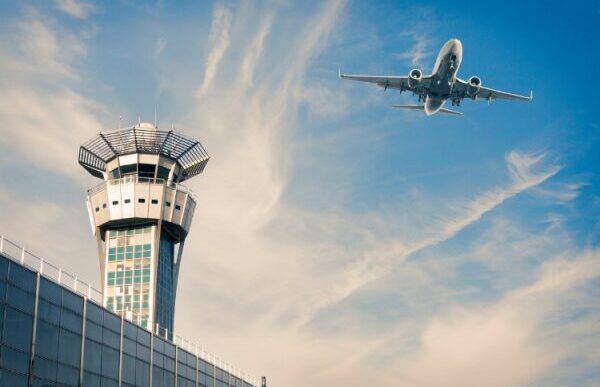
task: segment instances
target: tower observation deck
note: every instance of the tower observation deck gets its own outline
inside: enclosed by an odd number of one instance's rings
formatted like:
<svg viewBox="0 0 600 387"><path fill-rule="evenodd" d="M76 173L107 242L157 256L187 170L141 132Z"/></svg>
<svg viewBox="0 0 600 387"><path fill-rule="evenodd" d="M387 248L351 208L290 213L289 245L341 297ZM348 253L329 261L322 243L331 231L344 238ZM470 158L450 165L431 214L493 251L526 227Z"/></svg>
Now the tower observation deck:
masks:
<svg viewBox="0 0 600 387"><path fill-rule="evenodd" d="M175 132L160 130L153 124L141 123L132 127L99 134L79 148L79 163L92 175L103 180L101 184L88 190L87 205L94 236L97 241L100 266L104 307L144 327L152 327L157 325L168 332L173 332L174 322L174 310L178 277L185 240L189 232L197 200L194 194L180 182L202 173L209 159L208 154L199 142Z"/></svg>

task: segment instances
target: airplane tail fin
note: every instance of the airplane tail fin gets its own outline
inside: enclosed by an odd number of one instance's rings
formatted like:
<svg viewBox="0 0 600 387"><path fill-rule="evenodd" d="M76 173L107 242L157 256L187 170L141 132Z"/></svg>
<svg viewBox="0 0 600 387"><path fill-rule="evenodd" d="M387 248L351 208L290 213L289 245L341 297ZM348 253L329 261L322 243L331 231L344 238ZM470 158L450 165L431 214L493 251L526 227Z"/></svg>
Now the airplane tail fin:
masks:
<svg viewBox="0 0 600 387"><path fill-rule="evenodd" d="M424 106L422 105L393 105L394 108L398 108L412 110L424 111ZM463 115L463 113L461 112L456 111L444 108L441 108L437 113L447 114L452 115Z"/></svg>

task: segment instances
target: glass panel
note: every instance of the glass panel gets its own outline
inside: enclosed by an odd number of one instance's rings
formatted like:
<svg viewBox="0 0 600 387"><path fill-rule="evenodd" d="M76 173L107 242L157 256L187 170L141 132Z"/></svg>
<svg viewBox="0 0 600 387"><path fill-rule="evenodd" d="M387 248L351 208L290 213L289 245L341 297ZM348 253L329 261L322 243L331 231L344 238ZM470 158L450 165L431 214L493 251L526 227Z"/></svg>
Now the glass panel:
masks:
<svg viewBox="0 0 600 387"><path fill-rule="evenodd" d="M63 310L61 322L61 326L70 330L76 333L81 334L82 326L82 317L78 315L67 310Z"/></svg>
<svg viewBox="0 0 600 387"><path fill-rule="evenodd" d="M101 373L101 369L102 359L101 355L102 353L102 346L92 340L86 339L85 345L84 362L84 369L96 373Z"/></svg>
<svg viewBox="0 0 600 387"><path fill-rule="evenodd" d="M5 280L7 279L8 274L9 260L1 256L0 257L0 279Z"/></svg>
<svg viewBox="0 0 600 387"><path fill-rule="evenodd" d="M83 298L67 290L63 289L63 294L62 305L66 308L78 314L82 314L83 308Z"/></svg>
<svg viewBox="0 0 600 387"><path fill-rule="evenodd" d="M58 382L68 386L79 386L79 372L77 368L67 366L59 363L58 365L57 380Z"/></svg>
<svg viewBox="0 0 600 387"><path fill-rule="evenodd" d="M59 328L53 325L43 321L39 320L37 325L36 344L36 354L52 359L56 359L58 355L59 337Z"/></svg>
<svg viewBox="0 0 600 387"><path fill-rule="evenodd" d="M60 361L64 363L72 366L79 367L80 362L81 344L81 336L72 333L65 330L61 330L59 340L60 344L59 349L59 357Z"/></svg>
<svg viewBox="0 0 600 387"><path fill-rule="evenodd" d="M7 306L6 310L6 314L4 323L3 342L12 346L12 347L24 350L29 351L31 343L32 329L33 317Z"/></svg>
<svg viewBox="0 0 600 387"><path fill-rule="evenodd" d="M7 303L23 311L33 314L34 302L34 295L30 293L24 291L20 289L13 285L9 284L7 288Z"/></svg>
<svg viewBox="0 0 600 387"><path fill-rule="evenodd" d="M57 325L59 325L60 322L61 308L40 298L38 306L38 318L51 322Z"/></svg>
<svg viewBox="0 0 600 387"><path fill-rule="evenodd" d="M1 363L1 368L8 369L16 371L23 373L29 373L29 354L25 352L16 351L2 345L2 351Z"/></svg>
<svg viewBox="0 0 600 387"><path fill-rule="evenodd" d="M9 273L9 282L13 283L23 289L32 293L35 293L36 275L32 272L16 264L11 263Z"/></svg>
<svg viewBox="0 0 600 387"><path fill-rule="evenodd" d="M118 378L119 354L118 352L112 349L107 347L102 347L102 375L110 377L116 379Z"/></svg>
<svg viewBox="0 0 600 387"><path fill-rule="evenodd" d="M53 302L54 304L61 305L62 296L61 295L62 292L60 286L42 277L40 281L40 297L49 301Z"/></svg>
<svg viewBox="0 0 600 387"><path fill-rule="evenodd" d="M21 387L27 387L28 379L27 381L27 376L19 374L5 370L0 375L0 386Z"/></svg>
<svg viewBox="0 0 600 387"><path fill-rule="evenodd" d="M34 370L33 372L35 376L42 378L47 381L55 381L57 372L57 365L56 361L46 359L36 356L34 366Z"/></svg>

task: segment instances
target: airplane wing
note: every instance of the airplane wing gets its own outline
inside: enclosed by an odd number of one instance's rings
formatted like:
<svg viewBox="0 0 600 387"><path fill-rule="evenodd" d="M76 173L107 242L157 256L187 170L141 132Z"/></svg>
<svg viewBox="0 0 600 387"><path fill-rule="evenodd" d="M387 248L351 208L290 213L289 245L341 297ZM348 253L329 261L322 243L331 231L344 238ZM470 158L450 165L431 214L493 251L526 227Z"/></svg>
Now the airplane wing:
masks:
<svg viewBox="0 0 600 387"><path fill-rule="evenodd" d="M481 87L477 93L475 97L476 100L493 100L500 99L520 101L531 101L533 97L532 91L529 96L524 96L501 91L492 89L491 88ZM457 78L453 91L464 97L469 86L467 82L463 80Z"/></svg>
<svg viewBox="0 0 600 387"><path fill-rule="evenodd" d="M430 77L423 77L418 87L414 89L409 86L408 81L408 76L380 76L358 75L348 75L339 73L340 78L377 84L379 86L385 88L397 89L401 91L407 90L416 91L423 89L429 89Z"/></svg>
<svg viewBox="0 0 600 387"><path fill-rule="evenodd" d="M416 111L420 111L424 112L424 105L394 105L391 107L402 109L412 110ZM447 114L452 115L463 115L463 113L461 112L456 111L444 108L441 108L437 113Z"/></svg>

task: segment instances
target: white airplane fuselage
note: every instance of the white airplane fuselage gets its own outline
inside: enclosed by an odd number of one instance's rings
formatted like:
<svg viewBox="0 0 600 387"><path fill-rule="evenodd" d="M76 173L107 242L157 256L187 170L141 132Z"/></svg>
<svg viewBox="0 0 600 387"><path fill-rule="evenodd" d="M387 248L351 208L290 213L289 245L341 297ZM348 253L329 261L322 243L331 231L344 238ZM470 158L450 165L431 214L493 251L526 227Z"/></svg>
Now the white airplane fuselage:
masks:
<svg viewBox="0 0 600 387"><path fill-rule="evenodd" d="M430 89L425 101L424 110L427 115L432 115L440 110L450 95L456 79L456 74L460 66L462 59L462 43L457 39L452 39L444 44L437 57L432 73L432 81L430 85Z"/></svg>

